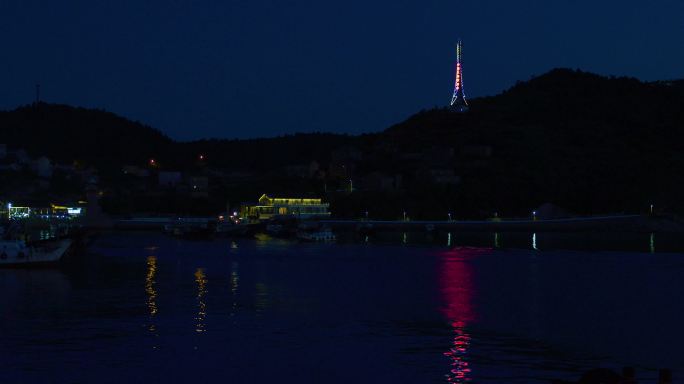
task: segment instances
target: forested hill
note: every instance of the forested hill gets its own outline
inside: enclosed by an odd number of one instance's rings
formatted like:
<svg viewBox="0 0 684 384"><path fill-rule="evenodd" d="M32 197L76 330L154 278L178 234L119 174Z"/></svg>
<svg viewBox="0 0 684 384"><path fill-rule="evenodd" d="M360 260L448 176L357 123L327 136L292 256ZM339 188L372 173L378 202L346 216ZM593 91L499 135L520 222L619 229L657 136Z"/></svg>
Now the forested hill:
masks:
<svg viewBox="0 0 684 384"><path fill-rule="evenodd" d="M467 196L477 194L499 206L532 206L546 199L579 212L609 212L642 206L650 201L682 210L683 205L680 198L684 185L681 175L684 171L684 88L681 81L645 83L631 78L609 78L579 71L556 69L546 74L518 84L500 95L472 100L470 113L454 114L444 109L424 111L387 130L385 136L391 138L406 150L411 147L441 143L453 147L465 144L479 144L492 146L494 155L487 167L470 176L472 182L462 184Z"/></svg>
<svg viewBox="0 0 684 384"><path fill-rule="evenodd" d="M193 167L197 155L201 153L212 159L212 165L217 167L260 170L279 165L308 161L326 156L335 148L352 142L354 138L344 135L312 133L288 135L283 137L241 140L213 139L190 142L177 142L155 129L102 110L88 109L55 104L40 103L21 107L11 111L0 111L0 144L6 144L11 148L22 148L34 156L46 156L59 163L71 164L77 162L84 166L93 166L104 172L120 170L123 165L145 165L152 158L167 168L181 170Z"/></svg>
<svg viewBox="0 0 684 384"><path fill-rule="evenodd" d="M167 155L173 151L174 142L159 131L147 126L101 110L79 108L63 105L41 103L22 107L9 111L0 112L0 143L6 144L12 148L21 148L27 150L32 156L47 156L54 161L70 164L76 161L83 164L106 168L114 167L120 168L122 164L143 163L152 156Z"/></svg>
<svg viewBox="0 0 684 384"><path fill-rule="evenodd" d="M425 198L439 204L449 201L476 208L480 211L508 209L517 213L545 202L552 202L576 212L612 212L642 207L651 202L683 213L684 171L684 81L642 82L632 78L614 78L566 69L556 69L518 84L498 95L470 100L470 112L462 114L453 113L444 108L423 111L379 133L356 136L329 134L297 134L278 138L243 140L204 140L187 143L175 142L157 130L103 111L48 104L32 105L0 113L0 143L27 149L32 155L44 155L59 162L78 162L95 166L102 171L119 169L123 165L144 165L151 157L176 170L192 162L199 152L211 158L211 167L254 171L273 170L289 164L303 164L316 159L324 168L337 148L354 146L361 154L354 178L374 172L403 175L404 200ZM462 179L459 187L445 190L430 187L417 177L421 167L451 169ZM491 155L484 159L471 159L464 149L474 146L491 148ZM423 161L433 151L450 151L453 155L439 164ZM422 154L423 158L403 162L401 154Z"/></svg>

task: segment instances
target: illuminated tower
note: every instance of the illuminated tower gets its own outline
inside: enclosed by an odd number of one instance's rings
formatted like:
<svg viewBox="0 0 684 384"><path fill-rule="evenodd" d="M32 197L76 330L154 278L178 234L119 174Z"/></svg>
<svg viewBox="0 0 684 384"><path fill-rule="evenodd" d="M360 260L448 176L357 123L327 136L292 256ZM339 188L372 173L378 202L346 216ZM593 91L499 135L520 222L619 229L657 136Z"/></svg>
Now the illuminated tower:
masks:
<svg viewBox="0 0 684 384"><path fill-rule="evenodd" d="M462 42L459 38L456 51L457 56L456 67L455 84L453 93L450 105L451 110L457 112L464 112L468 111L469 107L467 102L465 96L463 88L462 57Z"/></svg>

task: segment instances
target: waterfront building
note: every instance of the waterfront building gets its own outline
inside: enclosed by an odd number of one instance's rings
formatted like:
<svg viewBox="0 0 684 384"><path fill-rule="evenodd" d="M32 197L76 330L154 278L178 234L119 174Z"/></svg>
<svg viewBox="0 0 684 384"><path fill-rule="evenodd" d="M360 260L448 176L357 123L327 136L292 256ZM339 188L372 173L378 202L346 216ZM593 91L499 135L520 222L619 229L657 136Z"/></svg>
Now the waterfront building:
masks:
<svg viewBox="0 0 684 384"><path fill-rule="evenodd" d="M324 202L319 198L292 198L270 197L265 194L259 198L258 204L242 204L240 211L240 217L252 220L265 220L273 218L287 218L289 217L302 219L330 217L329 204Z"/></svg>
<svg viewBox="0 0 684 384"><path fill-rule="evenodd" d="M8 215L8 219L12 220L13 219L24 219L29 217L31 213L31 208L29 207L19 206L15 206L10 203L8 203L7 208Z"/></svg>
<svg viewBox="0 0 684 384"><path fill-rule="evenodd" d="M20 220L33 218L36 219L75 219L84 216L86 211L85 207L79 206L64 206L52 204L48 207L39 207L17 206L7 203L6 208L3 213L3 217L6 217L11 220Z"/></svg>
<svg viewBox="0 0 684 384"><path fill-rule="evenodd" d="M48 214L52 217L59 218L76 218L80 217L84 215L86 210L85 207L77 206L63 206L54 204L50 204L50 209Z"/></svg>

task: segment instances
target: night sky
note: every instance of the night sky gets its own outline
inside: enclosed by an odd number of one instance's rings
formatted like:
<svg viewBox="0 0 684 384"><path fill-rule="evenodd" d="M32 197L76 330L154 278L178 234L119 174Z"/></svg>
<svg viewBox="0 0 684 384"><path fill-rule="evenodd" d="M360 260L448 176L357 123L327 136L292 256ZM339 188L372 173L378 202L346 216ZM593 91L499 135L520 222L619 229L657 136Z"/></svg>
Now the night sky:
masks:
<svg viewBox="0 0 684 384"><path fill-rule="evenodd" d="M11 109L33 101L36 82L41 84L43 101L104 109L156 127L176 139L187 140L205 137L242 138L315 131L358 133L382 130L422 109L448 104L453 86L454 48L459 36L464 42L464 84L467 97L494 95L516 83L557 67L577 68L608 75L629 75L645 80L684 78L684 0L629 1L544 0L534 1L487 0L468 1L404 0L292 1L86 0L61 1L7 0L0 2L0 109Z"/></svg>

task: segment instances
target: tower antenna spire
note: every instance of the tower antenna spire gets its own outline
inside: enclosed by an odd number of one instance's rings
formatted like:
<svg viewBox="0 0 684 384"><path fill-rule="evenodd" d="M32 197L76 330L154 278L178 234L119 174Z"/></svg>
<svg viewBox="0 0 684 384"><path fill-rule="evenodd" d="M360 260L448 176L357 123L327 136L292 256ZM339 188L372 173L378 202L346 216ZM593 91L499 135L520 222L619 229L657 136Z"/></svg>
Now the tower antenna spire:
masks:
<svg viewBox="0 0 684 384"><path fill-rule="evenodd" d="M463 87L463 77L462 54L462 42L460 38L457 43L456 52L456 69L454 90L452 96L451 100L450 105L451 110L458 112L465 112L469 110L469 106L466 100Z"/></svg>

